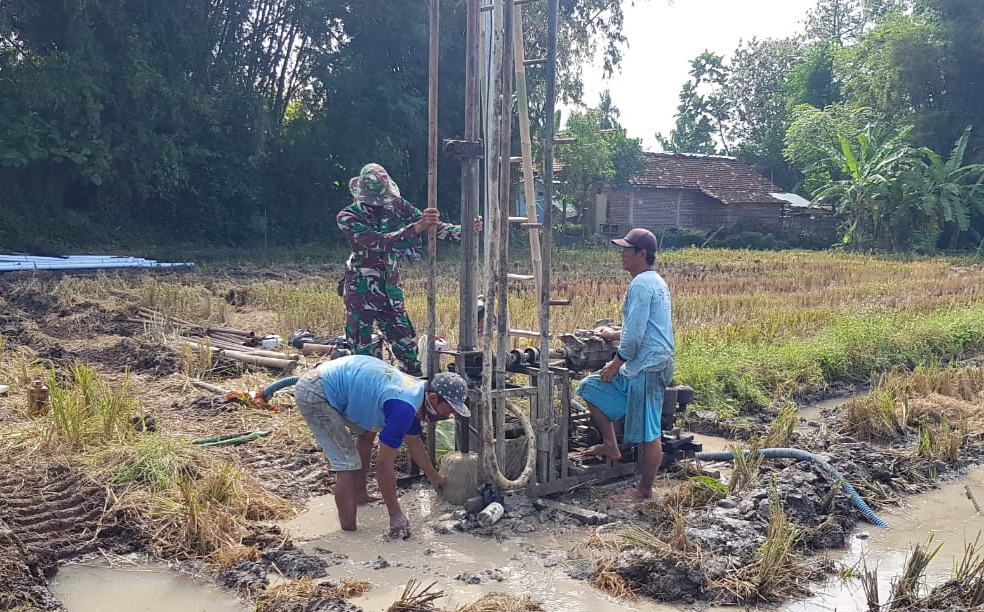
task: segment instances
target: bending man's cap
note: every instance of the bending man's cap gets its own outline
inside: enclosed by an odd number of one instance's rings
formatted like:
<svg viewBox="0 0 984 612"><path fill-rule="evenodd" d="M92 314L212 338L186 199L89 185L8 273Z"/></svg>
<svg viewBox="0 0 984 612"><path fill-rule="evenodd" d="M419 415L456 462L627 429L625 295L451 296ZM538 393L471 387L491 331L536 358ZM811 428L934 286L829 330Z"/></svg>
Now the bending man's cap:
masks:
<svg viewBox="0 0 984 612"><path fill-rule="evenodd" d="M464 417L470 417L470 411L464 403L467 398L467 385L464 379L458 374L449 372L441 372L434 376L434 378L430 381L429 390L437 394L452 407L457 414Z"/></svg>
<svg viewBox="0 0 984 612"><path fill-rule="evenodd" d="M633 247L637 249L645 250L650 254L655 255L658 249L658 244L655 235L649 230L642 228L633 228L623 238L610 240L612 243L621 247Z"/></svg>

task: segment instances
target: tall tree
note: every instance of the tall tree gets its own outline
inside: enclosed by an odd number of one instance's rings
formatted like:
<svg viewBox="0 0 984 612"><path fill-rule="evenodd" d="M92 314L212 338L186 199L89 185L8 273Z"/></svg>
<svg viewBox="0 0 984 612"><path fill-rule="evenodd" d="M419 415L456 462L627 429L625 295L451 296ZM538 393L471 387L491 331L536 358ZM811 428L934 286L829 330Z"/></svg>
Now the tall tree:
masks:
<svg viewBox="0 0 984 612"><path fill-rule="evenodd" d="M667 151L709 154L717 153L718 144L725 155L730 154L724 124L729 118L729 107L723 92L728 76L728 69L724 66L723 57L706 50L692 61L690 73L692 79L684 84L679 95L680 103L677 108L676 125L667 137L660 133L655 135L662 148Z"/></svg>
<svg viewBox="0 0 984 612"><path fill-rule="evenodd" d="M728 105L727 114L730 118L726 130L728 140L735 143L735 154L778 185L792 190L799 177L786 162L782 153L784 136L790 120L789 92L791 72L801 58L802 48L796 41L789 39L752 39L737 47L730 62L727 78L722 94Z"/></svg>
<svg viewBox="0 0 984 612"><path fill-rule="evenodd" d="M627 186L631 177L640 172L646 166L640 139L628 138L625 130L614 118L618 116L618 109L611 102L611 97L606 93L601 95L599 107L582 112L573 112L567 121L565 133L577 138L576 143L559 149L556 160L564 164L564 180L561 190L561 194L575 202L582 213L590 204L594 195L606 187L618 188Z"/></svg>

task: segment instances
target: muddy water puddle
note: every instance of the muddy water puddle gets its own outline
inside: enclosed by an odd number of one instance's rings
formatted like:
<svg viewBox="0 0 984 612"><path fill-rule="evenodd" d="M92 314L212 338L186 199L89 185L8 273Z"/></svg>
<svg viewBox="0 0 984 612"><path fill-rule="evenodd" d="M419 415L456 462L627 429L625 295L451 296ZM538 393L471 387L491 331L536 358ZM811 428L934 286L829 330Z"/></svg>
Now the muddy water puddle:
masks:
<svg viewBox="0 0 984 612"><path fill-rule="evenodd" d="M879 511L879 516L889 524L888 530L860 523L861 535L867 534L867 538L852 537L849 549L839 561L844 567L855 567L854 575L860 575L862 558L869 568L877 567L881 604L886 603L889 598L892 580L901 573L912 547L920 543L926 543L930 534L934 535L934 546L942 543L942 547L927 569L926 577L930 588L949 579L953 565L963 557L964 543L971 543L984 528L984 516L978 514L967 494L967 486L978 500L984 500L984 466L974 469L957 481L944 484L937 490L907 497L905 508ZM826 610L844 612L867 610L864 592L858 579L838 580L814 589L817 595L787 608L787 612L809 612Z"/></svg>
<svg viewBox="0 0 984 612"><path fill-rule="evenodd" d="M568 576L572 565L568 553L591 535L592 527L552 525L528 534L502 534L499 538L457 532L434 533L430 527L449 509L425 489L410 492L401 500L416 530L410 540L390 540L384 536L389 521L382 503L359 509L359 532L341 532L331 496L314 498L305 512L282 526L289 530L302 550L329 558L328 578L334 582L350 577L371 582L374 589L351 602L370 612L382 612L399 599L408 580L415 579L445 592L446 598L437 602L446 610L470 602L489 592L505 592L539 599L547 610L559 612L613 612L632 609L641 612L678 612L695 609L692 605L666 605L647 600L626 603L609 598L582 580ZM926 572L931 586L948 579L954 558L962 555L964 542L973 540L984 525L984 517L977 514L965 491L968 485L978 498L984 499L984 468L976 468L960 479L927 493L908 497L906 509L880 511L879 515L892 527L883 530L862 522L847 551L830 551L829 556L843 567L853 567L855 575L860 574L860 559L866 559L869 567L877 566L883 603L887 600L893 578L900 574L912 546L935 534L935 542L945 544ZM61 569L51 587L70 612L125 610L152 612L202 611L215 612L244 612L253 608L231 594L159 566L120 569L103 566L69 565ZM784 612L859 611L867 609L859 580L834 579L813 588L817 595L781 608ZM735 610L709 607L709 611Z"/></svg>
<svg viewBox="0 0 984 612"><path fill-rule="evenodd" d="M370 612L382 612L399 599L408 580L414 579L426 584L433 582L448 597L439 603L447 610L471 602L490 592L505 592L516 595L529 595L549 610L576 612L614 612L628 609L652 612L674 612L685 608L646 602L624 603L605 596L586 582L569 577L568 551L588 539L593 528L570 526L559 533L554 525L550 534L545 530L520 536L512 533L497 538L456 532L436 534L421 525L426 521L438 519L449 508L436 501L429 490L412 492L402 503L417 531L410 540L390 540L384 537L388 526L388 516L382 504L359 509L359 532L344 532L339 529L332 498L327 496L314 500L308 511L283 526L305 543L298 545L307 552L329 555L337 565L328 568L329 576L334 580L350 577L369 581L375 586L367 594L350 601Z"/></svg>
<svg viewBox="0 0 984 612"><path fill-rule="evenodd" d="M50 590L63 602L68 612L100 612L117 611L138 612L247 612L253 609L228 592L197 581L189 576L170 571L165 566L143 565L128 567L71 564L61 568L50 586Z"/></svg>
<svg viewBox="0 0 984 612"><path fill-rule="evenodd" d="M490 537L439 528L453 508L439 501L429 488L408 491L401 501L416 531L410 540L391 540L385 537L389 522L384 505L380 503L359 509L359 532L341 532L331 495L311 499L306 512L280 525L290 533L300 549L329 560L328 579L337 582L349 577L370 582L374 587L365 595L350 601L369 612L385 612L400 597L409 579L431 584L446 595L438 604L446 610L475 600L488 591L530 596L552 612L613 612L632 609L641 612L678 612L697 609L720 612L736 609L686 605L666 605L647 600L624 602L609 598L582 579L570 576L584 568L568 554L588 539L594 528L580 525L534 524L530 533L519 534L511 530ZM929 567L926 578L931 586L948 579L955 559L962 556L964 543L973 541L984 522L967 495L968 486L978 500L984 502L984 466L933 491L907 497L905 509L881 509L878 515L891 526L883 530L861 521L846 551L830 551L827 557L860 576L862 558L870 568L877 566L882 603L888 601L892 580L900 574L913 545L926 541L930 532L943 547ZM105 610L244 612L253 608L230 591L221 590L160 566L114 568L103 566L70 565L60 570L51 587L70 612L92 612ZM867 611L864 593L858 578L835 579L812 588L816 595L780 608L784 612ZM706 451L727 449L727 440L710 436L698 436ZM819 420L820 408L806 418ZM846 401L830 400L831 407Z"/></svg>

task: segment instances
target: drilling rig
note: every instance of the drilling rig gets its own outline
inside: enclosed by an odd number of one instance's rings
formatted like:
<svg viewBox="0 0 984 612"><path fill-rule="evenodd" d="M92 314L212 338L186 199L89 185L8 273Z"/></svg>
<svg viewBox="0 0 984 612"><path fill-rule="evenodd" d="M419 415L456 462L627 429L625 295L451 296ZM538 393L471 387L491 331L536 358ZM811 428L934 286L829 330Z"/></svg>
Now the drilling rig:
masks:
<svg viewBox="0 0 984 612"><path fill-rule="evenodd" d="M458 420L455 446L464 454L475 453L478 487L493 486L507 490L526 489L532 497L565 491L580 483L613 479L637 471L635 446L624 445L622 461L590 460L579 451L601 439L586 408L571 396L576 379L603 366L615 354L616 346L584 328L552 335L549 309L572 302L550 296L554 168L554 147L571 144L572 139L556 138L552 121L545 121L542 150L543 215L538 214L526 84L526 67L543 67L546 86L544 116L553 118L555 106L558 0L540 0L548 3L546 58L525 59L522 6L530 0L467 0L464 139L443 141L443 152L461 162L462 227L479 215L481 200L485 202L486 234L481 258L477 234L462 232L459 333L458 347L440 351L454 360L450 366L469 381L472 418ZM700 452L700 445L674 428L675 417L693 398L693 389L683 386L667 388L663 408L663 465ZM514 284L536 293L537 330L512 329L509 325L509 293ZM508 257L511 226L529 232L531 274L510 274ZM526 203L526 216L512 216L512 165L517 164ZM481 344L478 336L477 303L480 292L484 295L485 317ZM517 118L521 154L513 157L513 120ZM437 372L438 351L431 349L428 371ZM534 347L513 348L516 337L534 341ZM429 338L435 337L431 294L429 304ZM483 263L484 282L480 289L479 261ZM432 2L432 50L436 28Z"/></svg>

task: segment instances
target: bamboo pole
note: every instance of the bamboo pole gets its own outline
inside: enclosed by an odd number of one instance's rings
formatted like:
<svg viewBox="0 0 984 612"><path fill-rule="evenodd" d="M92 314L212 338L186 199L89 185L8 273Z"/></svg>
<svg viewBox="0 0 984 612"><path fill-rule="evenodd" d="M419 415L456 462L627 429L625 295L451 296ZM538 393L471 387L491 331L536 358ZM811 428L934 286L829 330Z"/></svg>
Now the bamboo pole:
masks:
<svg viewBox="0 0 984 612"><path fill-rule="evenodd" d="M516 103L518 111L518 127L521 141L522 161L522 171L528 223L538 224L536 204L535 175L532 154L532 148L525 64L525 50L523 34L522 8L518 7L515 12L513 23L513 38L515 75L516 85ZM531 226L528 231L535 288L538 296L542 286L542 265L539 229ZM536 308L538 319L543 303L537 301ZM551 214L552 210L544 209L544 216ZM548 330L541 329L542 334Z"/></svg>
<svg viewBox="0 0 984 612"><path fill-rule="evenodd" d="M191 379L190 382L194 386L213 393L219 395L226 395L230 392L228 390L197 379Z"/></svg>

